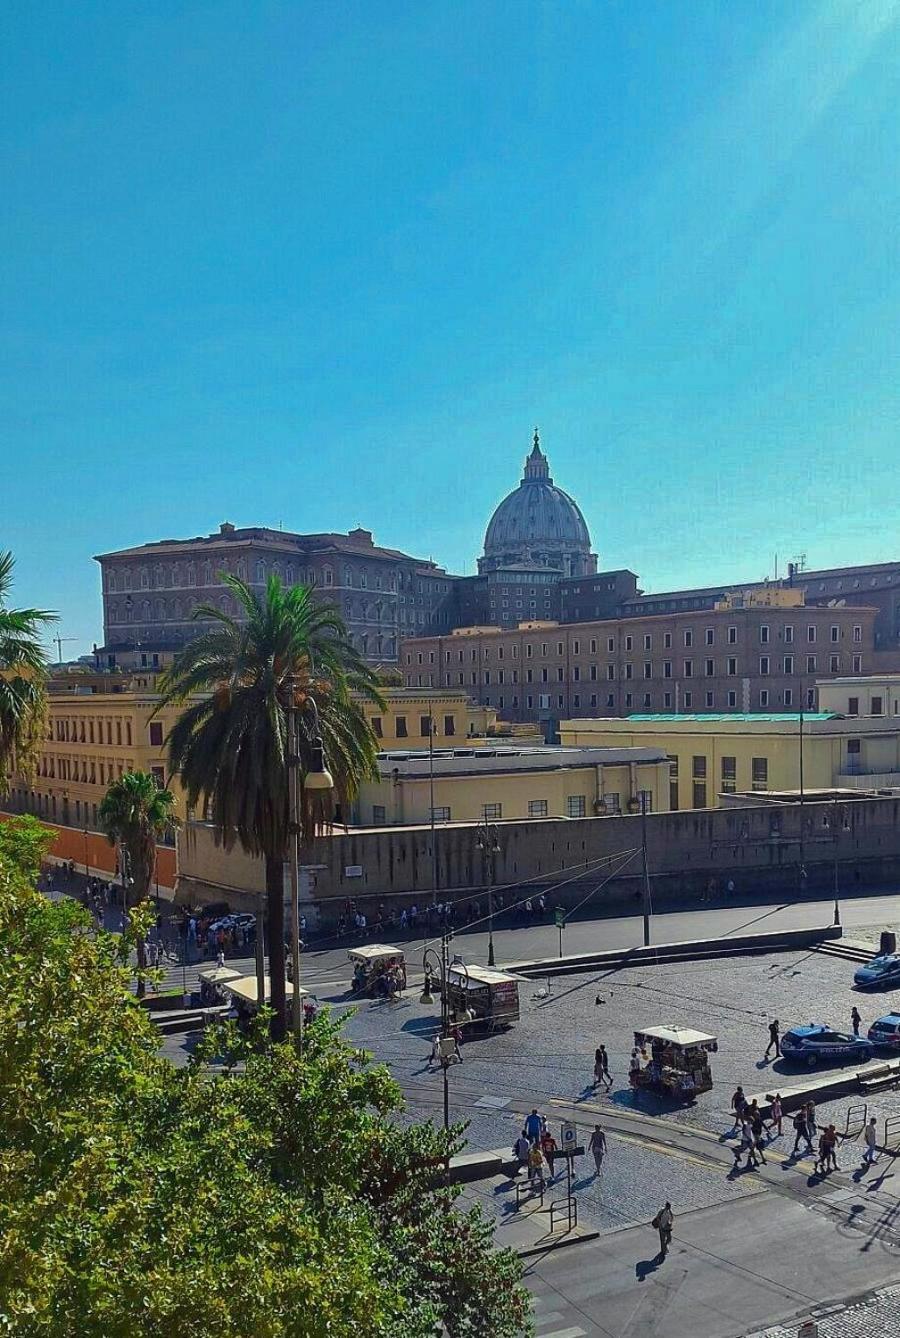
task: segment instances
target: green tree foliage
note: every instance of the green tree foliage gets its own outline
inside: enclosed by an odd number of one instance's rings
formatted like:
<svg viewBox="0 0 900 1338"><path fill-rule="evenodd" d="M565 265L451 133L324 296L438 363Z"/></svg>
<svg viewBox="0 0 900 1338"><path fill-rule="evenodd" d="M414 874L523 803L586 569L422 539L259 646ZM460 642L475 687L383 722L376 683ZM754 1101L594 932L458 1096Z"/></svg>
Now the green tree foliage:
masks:
<svg viewBox="0 0 900 1338"><path fill-rule="evenodd" d="M241 610L240 623L213 605L196 608L193 617L213 624L213 630L187 644L162 682L163 701L186 704L168 739L170 769L181 777L189 808L206 811L226 849L237 840L248 853L265 857L271 986L276 1036L285 1034L284 869L289 840L288 712L293 706L300 718L301 838L308 841L327 823L333 803L350 804L362 779L377 778L377 743L359 702L359 696L383 705L375 673L355 650L337 613L307 586L286 587L272 575L262 596L235 576L221 576ZM319 733L324 743L325 757L336 786L331 793L306 789L302 779L314 766L313 742Z"/></svg>
<svg viewBox="0 0 900 1338"><path fill-rule="evenodd" d="M133 906L143 903L149 894L155 871L157 841L177 825L178 821L172 811L175 800L172 792L159 786L153 776L145 772L128 772L109 785L99 809L99 822L111 845L119 847L120 863L124 858L126 905ZM139 997L145 993L146 966L144 940L141 935L137 944L138 970L137 977Z"/></svg>
<svg viewBox="0 0 900 1338"><path fill-rule="evenodd" d="M434 1187L455 1137L427 1125L404 1126L397 1117L400 1093L385 1068L349 1047L326 1012L309 1026L302 1060L289 1044L268 1041L263 1025L249 1039L228 1028L206 1034L195 1060L178 1070L160 1055L156 1029L128 992L130 939L92 930L88 915L72 901L49 902L33 889L45 841L38 823L30 819L0 825L0 1330L26 1338L203 1338L220 1333L258 1338L433 1337L443 1324L454 1338L510 1338L528 1329L528 1304L516 1258L490 1249L490 1226L479 1214L456 1212L452 1191Z"/></svg>
<svg viewBox="0 0 900 1338"><path fill-rule="evenodd" d="M13 764L29 774L45 720L45 693L46 659L40 640L41 630L55 618L50 612L33 609L11 609L6 604L11 589L14 561L11 552L0 553L0 792L5 791Z"/></svg>

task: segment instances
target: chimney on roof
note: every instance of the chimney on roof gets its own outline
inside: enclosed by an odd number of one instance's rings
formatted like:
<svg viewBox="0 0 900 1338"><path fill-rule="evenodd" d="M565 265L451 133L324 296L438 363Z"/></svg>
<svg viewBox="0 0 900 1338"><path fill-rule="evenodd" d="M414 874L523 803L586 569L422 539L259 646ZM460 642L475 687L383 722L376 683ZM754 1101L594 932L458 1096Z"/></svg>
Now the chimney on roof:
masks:
<svg viewBox="0 0 900 1338"><path fill-rule="evenodd" d="M220 535L232 535L235 531L235 525L229 522L222 522L220 525Z"/></svg>

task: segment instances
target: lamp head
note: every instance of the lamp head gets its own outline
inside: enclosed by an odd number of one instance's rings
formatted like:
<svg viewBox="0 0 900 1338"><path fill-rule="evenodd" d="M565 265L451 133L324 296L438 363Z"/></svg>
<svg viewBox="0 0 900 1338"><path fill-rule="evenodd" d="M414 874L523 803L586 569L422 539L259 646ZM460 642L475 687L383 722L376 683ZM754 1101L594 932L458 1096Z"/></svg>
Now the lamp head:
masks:
<svg viewBox="0 0 900 1338"><path fill-rule="evenodd" d="M304 777L304 788L308 790L329 791L334 789L334 781L332 776L325 765L323 744L320 738L316 738L312 744L310 767Z"/></svg>

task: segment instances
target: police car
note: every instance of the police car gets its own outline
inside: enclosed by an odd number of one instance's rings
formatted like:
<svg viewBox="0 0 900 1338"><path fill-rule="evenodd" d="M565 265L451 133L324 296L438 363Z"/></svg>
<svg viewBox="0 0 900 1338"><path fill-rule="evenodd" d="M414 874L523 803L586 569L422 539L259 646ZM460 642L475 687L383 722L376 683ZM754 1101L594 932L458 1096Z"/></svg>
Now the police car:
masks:
<svg viewBox="0 0 900 1338"><path fill-rule="evenodd" d="M868 1031L868 1039L877 1046L892 1049L900 1049L900 1013L891 1012L877 1019L873 1022Z"/></svg>
<svg viewBox="0 0 900 1338"><path fill-rule="evenodd" d="M813 1066L820 1062L829 1063L864 1062L872 1058L874 1053L874 1045L869 1039L835 1031L823 1024L811 1024L807 1026L794 1027L781 1036L781 1047L784 1058Z"/></svg>
<svg viewBox="0 0 900 1338"><path fill-rule="evenodd" d="M870 962L858 968L854 974L854 984L860 988L868 988L900 986L900 956L893 954L877 956Z"/></svg>

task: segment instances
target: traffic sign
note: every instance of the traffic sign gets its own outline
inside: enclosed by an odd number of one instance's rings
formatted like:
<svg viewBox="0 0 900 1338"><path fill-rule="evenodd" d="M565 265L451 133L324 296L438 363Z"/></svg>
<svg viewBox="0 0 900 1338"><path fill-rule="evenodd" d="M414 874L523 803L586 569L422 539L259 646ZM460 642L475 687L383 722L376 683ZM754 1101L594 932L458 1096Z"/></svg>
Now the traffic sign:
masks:
<svg viewBox="0 0 900 1338"><path fill-rule="evenodd" d="M566 921L566 911L564 907L558 906L555 909L555 923L556 927L561 928L565 927Z"/></svg>
<svg viewBox="0 0 900 1338"><path fill-rule="evenodd" d="M567 1152L575 1148L577 1144L577 1128L574 1122L570 1121L563 1121L561 1124L561 1131L560 1148L562 1152Z"/></svg>

